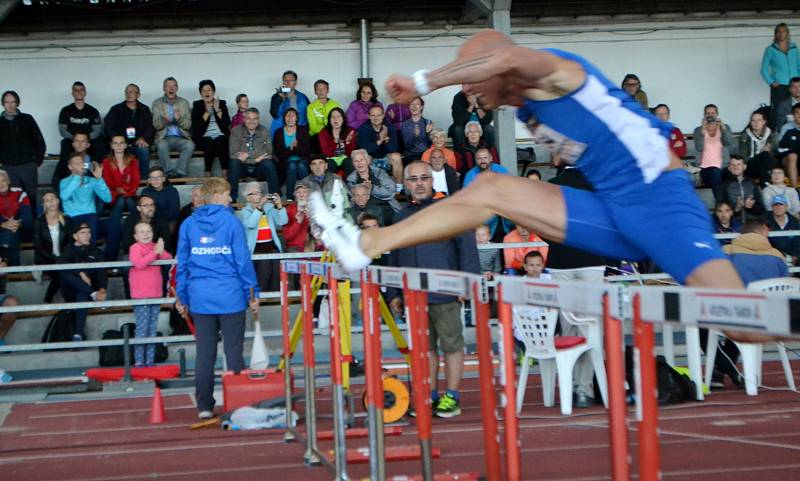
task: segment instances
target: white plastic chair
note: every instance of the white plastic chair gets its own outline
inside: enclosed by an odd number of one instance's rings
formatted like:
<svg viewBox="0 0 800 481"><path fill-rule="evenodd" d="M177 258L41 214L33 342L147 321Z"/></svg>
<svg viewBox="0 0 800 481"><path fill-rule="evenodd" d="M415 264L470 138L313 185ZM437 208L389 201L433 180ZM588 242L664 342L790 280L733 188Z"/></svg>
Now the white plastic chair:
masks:
<svg viewBox="0 0 800 481"><path fill-rule="evenodd" d="M556 372L558 377L561 409L562 414L567 415L572 414L573 371L574 365L580 355L591 348L583 336L554 336L559 310L524 306L513 307L513 320L525 346L525 352L519 379L517 397L517 412L519 413L523 404L529 369L530 359L538 359L541 371L544 405L550 408L554 403L555 381Z"/></svg>
<svg viewBox="0 0 800 481"><path fill-rule="evenodd" d="M753 343L735 342L741 353L746 394L755 397L758 393L758 386L761 382L763 343ZM800 279L788 277L763 280L749 283L747 289L753 291L795 293L800 292ZM718 343L718 338L722 335L721 331L710 329L707 342L705 374L706 385L710 385ZM783 368L787 384L791 390L796 390L793 375L786 350L782 342L777 342L778 351Z"/></svg>
<svg viewBox="0 0 800 481"><path fill-rule="evenodd" d="M604 405L608 408L607 395L607 380L603 355L604 350L603 345L603 335L599 318L590 316L582 317L577 315L573 312L562 310L561 314L568 323L577 326L579 330L589 346L593 369L602 398Z"/></svg>

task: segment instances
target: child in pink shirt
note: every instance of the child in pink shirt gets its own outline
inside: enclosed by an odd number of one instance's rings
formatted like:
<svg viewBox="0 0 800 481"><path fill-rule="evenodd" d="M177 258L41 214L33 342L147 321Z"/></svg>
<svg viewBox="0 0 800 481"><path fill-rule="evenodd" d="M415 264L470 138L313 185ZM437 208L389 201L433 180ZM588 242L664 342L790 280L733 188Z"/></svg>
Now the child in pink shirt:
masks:
<svg viewBox="0 0 800 481"><path fill-rule="evenodd" d="M153 244L153 231L151 225L145 222L140 222L135 226L134 235L135 243L131 245L129 252L129 258L132 264L129 274L131 299L160 298L163 294L163 282L161 266L150 265L156 260L173 258L164 248L164 242L162 238ZM155 337L160 309L160 304L134 305L134 313L136 325L135 337ZM155 344L147 344L145 353L145 345L137 344L134 351L135 367L154 366Z"/></svg>

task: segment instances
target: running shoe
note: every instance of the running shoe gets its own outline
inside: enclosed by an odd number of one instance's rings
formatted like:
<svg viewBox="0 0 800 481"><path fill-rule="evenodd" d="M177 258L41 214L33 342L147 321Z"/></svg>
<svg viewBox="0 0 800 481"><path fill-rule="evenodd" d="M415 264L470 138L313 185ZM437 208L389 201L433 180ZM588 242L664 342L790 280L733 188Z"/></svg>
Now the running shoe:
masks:
<svg viewBox="0 0 800 481"><path fill-rule="evenodd" d="M214 417L213 411L209 410L202 410L198 412L198 418L202 420L206 419L210 419Z"/></svg>
<svg viewBox="0 0 800 481"><path fill-rule="evenodd" d="M360 249L359 242L361 231L357 226L332 212L327 205L321 192L317 191L310 194L309 205L313 221L320 228L320 239L328 250L333 253L338 263L346 270L350 272L357 272L371 264L371 259Z"/></svg>
<svg viewBox="0 0 800 481"><path fill-rule="evenodd" d="M451 418L460 415L461 411L459 401L455 399L450 393L445 393L441 395L434 412L437 417L444 418Z"/></svg>

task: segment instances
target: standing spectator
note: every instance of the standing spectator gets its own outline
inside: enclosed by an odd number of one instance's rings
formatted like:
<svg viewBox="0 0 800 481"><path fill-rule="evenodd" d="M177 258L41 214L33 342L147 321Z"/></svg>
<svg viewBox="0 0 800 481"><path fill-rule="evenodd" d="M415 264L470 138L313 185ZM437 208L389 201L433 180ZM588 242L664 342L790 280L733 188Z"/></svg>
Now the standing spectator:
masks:
<svg viewBox="0 0 800 481"><path fill-rule="evenodd" d="M244 122L244 117L245 113L249 108L249 99L247 95L243 93L241 93L236 96L237 113L233 116L231 120L231 124L230 128L232 129Z"/></svg>
<svg viewBox="0 0 800 481"><path fill-rule="evenodd" d="M435 149L429 157L433 178L433 187L435 192L444 196L451 195L460 189L459 175L455 169L445 162L445 155L441 149Z"/></svg>
<svg viewBox="0 0 800 481"><path fill-rule="evenodd" d="M112 195L103 178L103 167L95 162L92 163L92 175L85 175L83 156L74 154L69 157L68 166L71 175L60 181L60 190L64 211L68 215L73 226L84 223L88 225L91 236L90 241L93 246L96 241L97 217L96 198L108 204L112 199Z"/></svg>
<svg viewBox="0 0 800 481"><path fill-rule="evenodd" d="M714 232L719 234L728 233L741 233L742 223L738 218L734 217L734 212L732 207L728 202L723 200L716 203L713 218L713 224ZM721 239L719 243L725 245L731 243L730 239Z"/></svg>
<svg viewBox="0 0 800 481"><path fill-rule="evenodd" d="M788 201L785 196L777 195L772 198L771 205L771 215L767 216L768 225L771 232L776 232L800 230L800 222L794 217L787 214L787 209ZM792 236L790 237L770 237L770 244L787 256L791 256L792 265L796 265L800 254L800 236Z"/></svg>
<svg viewBox="0 0 800 481"><path fill-rule="evenodd" d="M129 256L132 266L129 272L129 282L132 299L160 298L163 294L164 281L161 266L150 265L155 261L173 258L165 249L164 239L153 242L154 233L151 225L145 222L140 222L135 227L134 237L137 241L130 247ZM153 337L157 336L157 324L161 306L157 304L133 306L136 328L135 336L138 338ZM155 344L136 344L134 351L135 367L153 366L155 362Z"/></svg>
<svg viewBox="0 0 800 481"><path fill-rule="evenodd" d="M460 172L460 164L458 156L453 150L448 149L445 145L447 140L447 136L443 129L433 128L430 133L431 145L422 155L420 159L428 163L433 150L437 149L442 152L448 165L457 172Z"/></svg>
<svg viewBox="0 0 800 481"><path fill-rule="evenodd" d="M458 149L466 142L466 125L470 122L479 122L481 129L481 135L485 134L484 141L486 145L493 145L494 141L494 129L491 123L493 119L493 111L481 108L477 95L467 96L463 91L459 91L454 97L451 107L451 111L453 122L449 130L449 134L453 139L453 145Z"/></svg>
<svg viewBox="0 0 800 481"><path fill-rule="evenodd" d="M684 136L681 131L677 126L673 125L670 135L669 141L671 150L679 157L682 158L687 155L687 145ZM670 110L667 104L658 104L653 110L655 116L664 122L670 122Z"/></svg>
<svg viewBox="0 0 800 481"><path fill-rule="evenodd" d="M784 168L777 166L771 170L771 181L762 191L762 196L764 205L771 205L772 198L779 194L785 197L788 201L787 207L788 211L792 216L797 217L800 215L800 199L797 190L791 187L787 186L785 182L786 178Z"/></svg>
<svg viewBox="0 0 800 481"><path fill-rule="evenodd" d="M231 125L231 121L226 102L215 97L215 85L213 81L206 79L199 82L199 91L202 98L194 102L192 108L192 139L195 145L204 152L205 175L210 177L215 157L219 160L222 176L227 179L229 161L228 142Z"/></svg>
<svg viewBox="0 0 800 481"><path fill-rule="evenodd" d="M786 23L780 23L775 27L773 42L766 48L762 58L761 71L761 76L770 87L770 101L772 116L770 124L776 127L777 123L778 105L789 96L789 83L791 78L800 76L800 52L796 44L790 41L790 33Z"/></svg>
<svg viewBox="0 0 800 481"><path fill-rule="evenodd" d="M648 109L648 98L646 93L641 88L641 83L639 78L636 74L628 73L625 76L621 84L622 89L639 103L644 109Z"/></svg>
<svg viewBox="0 0 800 481"><path fill-rule="evenodd" d="M525 258L528 253L535 251L540 253L545 264L547 261L549 245L537 247L509 247L503 249L504 263L505 268L520 272L523 268ZM534 233L519 225L502 239L504 244L513 243L544 242L544 240Z"/></svg>
<svg viewBox="0 0 800 481"><path fill-rule="evenodd" d="M180 213L180 203L179 194L176 188L167 179L163 168L157 166L151 168L147 180L147 186L142 189L141 195L146 195L155 200L156 209L155 216L163 219L170 223L173 229Z"/></svg>
<svg viewBox="0 0 800 481"><path fill-rule="evenodd" d="M430 293L429 298L430 338L430 376L435 416L448 418L461 414L459 388L464 366L464 340L460 312L461 302L456 297ZM474 232L467 232L443 241L426 243L400 249L392 253L391 258L395 266L416 268L456 270L478 274L480 270ZM411 200L396 216L397 222L422 210L434 202L431 170L429 165L420 161L414 161L405 167L405 188L410 194ZM444 352L446 390L440 397L438 387L439 348ZM397 289L391 289L387 294L390 308L395 312L402 312L402 300Z"/></svg>
<svg viewBox="0 0 800 481"><path fill-rule="evenodd" d="M18 94L13 91L7 91L2 94L3 112L0 116L0 164L9 175L14 185L21 187L29 197L33 211L35 212L36 190L38 183L37 167L42 164L45 152L45 142L37 124L31 115L19 111L20 99Z"/></svg>
<svg viewBox="0 0 800 481"><path fill-rule="evenodd" d="M310 150L310 140L308 126L297 125L298 117L298 112L291 107L285 111L283 118L283 126L275 131L273 139L274 154L279 170L285 172L287 198L293 198L294 186L297 180L305 177L309 174L308 161Z"/></svg>
<svg viewBox="0 0 800 481"><path fill-rule="evenodd" d="M503 266L500 254L498 249L479 249L478 250L480 269L484 277L488 280L492 280L495 274L502 274ZM488 245L490 241L490 232L487 225L482 225L476 228L475 233L476 242L477 246L484 245Z"/></svg>
<svg viewBox="0 0 800 481"><path fill-rule="evenodd" d="M62 296L66 302L87 302L91 300L101 302L106 300L107 294L107 275L105 269L94 269L85 267L80 270L61 270L60 275ZM89 223L81 221L73 224L72 243L67 245L58 261L63 264L74 263L85 263L102 262L104 253L90 242L94 235ZM86 339L86 319L88 308L74 309L75 323L72 341L81 341Z"/></svg>
<svg viewBox="0 0 800 481"><path fill-rule="evenodd" d="M34 222L33 236L34 252L34 262L38 265L48 265L57 264L67 245L73 239L68 231L69 219L60 211L60 200L54 191L46 191L41 199L44 211ZM55 295L60 289L60 281L59 270L44 271L51 280L44 297L44 303L51 303Z"/></svg>
<svg viewBox="0 0 800 481"><path fill-rule="evenodd" d="M73 150L71 155L80 155L83 159L83 167L84 175L92 176L92 161L102 162L102 159L94 159L90 156L89 151L90 146L88 134L78 132L73 135L72 144ZM53 173L52 183L54 189L58 190L60 185L61 180L69 176L70 172L68 166L68 157L63 163L59 160Z"/></svg>
<svg viewBox="0 0 800 481"><path fill-rule="evenodd" d="M328 164L326 159L320 155L314 154L309 164L311 172L306 178L301 180L313 190L317 190L323 193L324 199L334 213L335 213L343 218L350 206L347 190L342 180L339 176L328 171Z"/></svg>
<svg viewBox="0 0 800 481"><path fill-rule="evenodd" d="M153 118L149 107L140 102L140 88L135 84L128 84L125 89L125 101L115 105L108 112L104 121L106 137L110 139L116 136L123 136L126 140L128 150L136 156L140 172L149 172L150 148L154 138Z"/></svg>
<svg viewBox="0 0 800 481"><path fill-rule="evenodd" d="M248 203L237 213L244 227L247 239L247 245L251 254L270 254L283 252L278 232L288 221L288 216L279 193L263 194L259 182L249 182L245 188L245 197ZM278 289L279 262L275 260L260 260L254 262L259 285L263 291L274 291Z"/></svg>
<svg viewBox="0 0 800 481"><path fill-rule="evenodd" d="M377 100L378 93L376 88L371 81L365 81L359 85L355 100L351 102L347 109L346 118L347 116L347 125L352 129L357 130L370 120L370 109L374 106L379 105L383 110L383 104Z"/></svg>
<svg viewBox="0 0 800 481"><path fill-rule="evenodd" d="M303 126L308 126L307 109L310 103L307 96L301 92L296 90L298 76L293 70L287 70L282 75L282 84L276 89L276 93L272 95L270 105L270 113L273 119L270 130L270 138L283 124L284 114L289 108L293 108L298 114L297 124Z"/></svg>
<svg viewBox="0 0 800 481"><path fill-rule="evenodd" d="M464 174L463 186L466 187L473 182L478 175L484 172L491 172L505 174L509 174L508 170L500 164L492 162L492 155L490 150L484 146L476 150L475 157L476 165Z"/></svg>
<svg viewBox="0 0 800 481"><path fill-rule="evenodd" d="M482 149L486 149L490 152L493 163L500 164L499 156L495 148L490 146L482 137L483 133L482 127L480 123L476 121L471 121L466 124L465 130L466 140L457 149L462 158L460 172L463 176L468 171L476 166L476 155L478 150Z"/></svg>
<svg viewBox="0 0 800 481"><path fill-rule="evenodd" d="M20 237L23 230L28 232L32 223L32 214L30 202L26 193L20 187L11 187L11 179L6 171L0 169L0 244L5 250L8 264L12 266L20 265Z"/></svg>
<svg viewBox="0 0 800 481"><path fill-rule="evenodd" d="M196 327L196 393L198 417L204 419L213 417L214 401L214 366L216 362L218 334L221 329L228 369L236 373L244 369L243 347L245 326L245 309L249 306L253 313L257 313L259 288L247 244L246 236L243 225L230 210L230 187L226 180L211 177L203 185L204 205L200 207L184 223L179 234L177 258L177 294L176 307L181 314L190 313Z"/></svg>
<svg viewBox="0 0 800 481"><path fill-rule="evenodd" d="M800 102L792 107L793 122L787 122L782 128L778 136L780 138L777 153L782 160L787 172L792 187L798 187L798 157L800 154Z"/></svg>
<svg viewBox="0 0 800 481"><path fill-rule="evenodd" d="M329 90L329 83L323 79L319 79L314 84L314 90L316 97L315 101L309 104L307 108L307 117L308 121L309 135L312 136L319 134L328 124L330 112L336 108L341 110L341 106L337 101L328 98Z"/></svg>
<svg viewBox="0 0 800 481"><path fill-rule="evenodd" d="M229 170L229 181L232 189L231 194L234 201L238 201L238 192L239 182L242 177L254 177L259 180L266 180L269 192L280 192L280 184L276 164L272 157L272 148L271 137L268 129L260 124L260 115L258 109L250 108L245 112L244 123L232 129L229 144L230 161Z"/></svg>
<svg viewBox="0 0 800 481"><path fill-rule="evenodd" d="M178 89L177 80L173 77L167 77L163 83L164 95L153 102L152 107L153 124L155 131L155 142L160 164L170 178L179 177L185 177L188 171L188 164L195 149L190 133L192 125L190 104L187 100L177 95ZM173 163L170 157L171 151L177 151L179 155L177 162Z"/></svg>
<svg viewBox="0 0 800 481"><path fill-rule="evenodd" d="M386 107L385 122L391 123L399 133L401 128L402 123L410 119L412 114L411 115L410 105L395 103L391 103Z"/></svg>
<svg viewBox="0 0 800 481"><path fill-rule="evenodd" d="M370 188L372 204L380 208L383 214L383 219L387 224L391 224L395 212L400 211L400 205L395 199L396 188L392 179L383 169L378 168L373 165L374 161L364 149L353 150L352 157L354 170L347 178L347 184L348 188L352 188L355 184L367 184Z"/></svg>
<svg viewBox="0 0 800 481"><path fill-rule="evenodd" d="M761 192L758 186L749 179L744 177L744 160L739 155L732 155L729 164L729 169L732 179L726 183L723 189L724 195L724 200L734 207L735 214L741 217L743 223L751 216L759 216L763 215L765 211Z"/></svg>
<svg viewBox="0 0 800 481"><path fill-rule="evenodd" d="M310 220L310 215L308 211L308 196L310 192L309 186L302 181L295 184L295 202L286 205L286 209L287 222L283 228L283 235L286 245L286 252L303 252L307 244L309 238Z"/></svg>
<svg viewBox="0 0 800 481"><path fill-rule="evenodd" d="M420 96L411 101L409 106L411 113L411 117L402 122L400 132L404 147L404 152L403 157L406 162L413 160L419 160L423 154L431 144L429 136L434 126L433 122L422 117L424 106L424 101Z"/></svg>
<svg viewBox="0 0 800 481"><path fill-rule="evenodd" d="M762 111L755 111L751 115L749 124L739 136L739 154L745 159L747 166L745 174L759 183L765 182L769 179L771 170L776 163L771 151L777 146L778 137L767 125L767 120Z"/></svg>
<svg viewBox="0 0 800 481"><path fill-rule="evenodd" d="M72 86L72 96L74 101L60 110L58 121L59 132L62 137L60 149L59 163L65 165L72 150L72 138L78 132L87 134L91 147L90 154L93 158L98 160L103 158L107 152L107 148L102 138L103 126L99 112L85 101L86 93L86 87L81 81L75 81Z"/></svg>
<svg viewBox="0 0 800 481"><path fill-rule="evenodd" d="M119 246L122 229L122 220L125 212L131 213L136 211L136 193L140 183L140 174L136 159L128 153L126 140L122 135L115 135L111 141L112 153L103 160L103 178L111 193L111 211L107 229L105 255L105 261L116 261L119 253Z"/></svg>
<svg viewBox="0 0 800 481"><path fill-rule="evenodd" d="M354 170L350 156L353 150L357 149L357 138L356 131L348 126L345 112L341 109L337 107L329 111L327 125L319 132L318 139L321 153L326 156L329 162L329 169L332 173L336 173L341 167L344 171L346 177Z"/></svg>
<svg viewBox="0 0 800 481"><path fill-rule="evenodd" d="M357 141L359 149L365 149L373 159L373 165L391 173L399 188L402 177L403 163L399 150L397 132L392 125L383 123L384 114L382 105L373 105L369 111L369 122L363 124L357 131Z"/></svg>
<svg viewBox="0 0 800 481"><path fill-rule="evenodd" d="M694 130L693 135L696 151L699 157L700 174L704 184L711 188L716 201L722 200L723 176L723 170L725 166L725 162L729 157L729 147L733 141L732 133L729 127L720 120L716 104L707 104L704 109L704 116L701 125Z"/></svg>

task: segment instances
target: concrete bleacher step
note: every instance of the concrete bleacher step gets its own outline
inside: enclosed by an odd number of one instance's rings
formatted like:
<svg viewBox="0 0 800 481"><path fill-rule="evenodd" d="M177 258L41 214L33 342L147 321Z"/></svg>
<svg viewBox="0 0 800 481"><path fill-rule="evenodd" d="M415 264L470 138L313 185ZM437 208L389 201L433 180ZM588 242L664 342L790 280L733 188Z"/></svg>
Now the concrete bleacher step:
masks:
<svg viewBox="0 0 800 481"><path fill-rule="evenodd" d="M44 297L50 282L49 278L44 276L41 285L32 280L23 280L7 283L7 294L13 295L18 298L23 305L39 304L43 303ZM121 275L109 276L108 281L108 292L109 300L125 298L123 284ZM54 300L61 303L63 299L59 292Z"/></svg>

